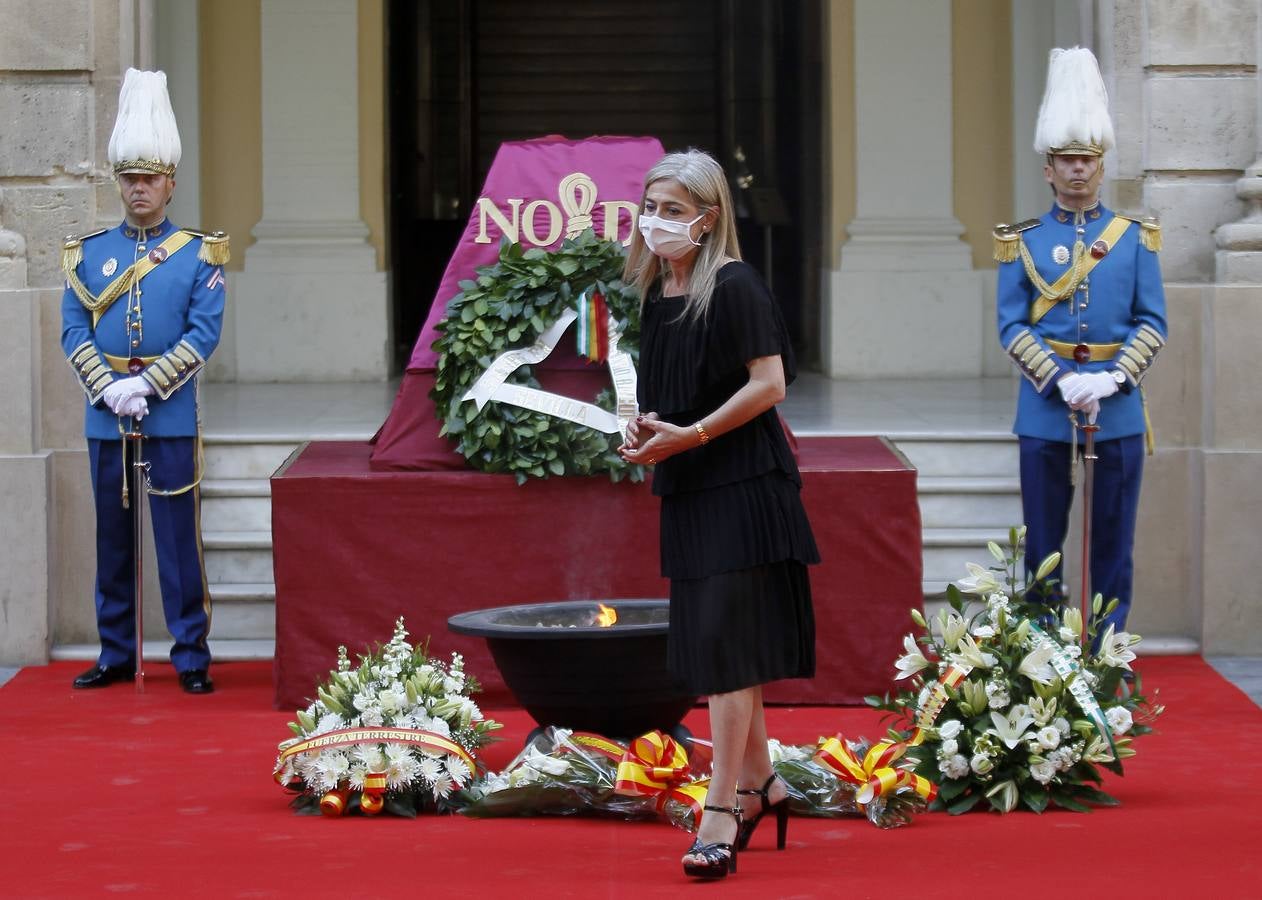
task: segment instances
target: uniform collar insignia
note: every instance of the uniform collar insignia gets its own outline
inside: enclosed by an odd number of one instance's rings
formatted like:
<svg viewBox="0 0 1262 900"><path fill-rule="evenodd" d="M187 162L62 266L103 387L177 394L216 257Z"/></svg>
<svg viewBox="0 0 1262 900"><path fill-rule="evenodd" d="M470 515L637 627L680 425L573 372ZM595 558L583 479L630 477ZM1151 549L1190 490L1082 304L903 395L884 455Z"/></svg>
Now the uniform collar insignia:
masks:
<svg viewBox="0 0 1262 900"><path fill-rule="evenodd" d="M144 230L144 235L146 239L151 239L164 236L174 229L168 218L164 218L160 223L150 228ZM122 234L129 239L137 239L140 235L140 231L125 221L120 226Z"/></svg>
<svg viewBox="0 0 1262 900"><path fill-rule="evenodd" d="M1075 214L1076 210L1063 208L1058 202L1054 202L1051 213L1056 220L1060 222L1064 222L1071 221ZM1084 209L1087 218L1094 220L1099 218L1102 213L1103 208L1098 200L1093 204Z"/></svg>

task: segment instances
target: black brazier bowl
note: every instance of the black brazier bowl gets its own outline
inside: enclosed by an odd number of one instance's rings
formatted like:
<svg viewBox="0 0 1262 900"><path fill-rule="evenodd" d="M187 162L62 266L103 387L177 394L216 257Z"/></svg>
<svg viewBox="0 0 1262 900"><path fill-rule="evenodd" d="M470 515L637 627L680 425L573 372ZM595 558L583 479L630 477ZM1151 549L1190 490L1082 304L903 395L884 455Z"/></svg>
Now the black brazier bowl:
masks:
<svg viewBox="0 0 1262 900"><path fill-rule="evenodd" d="M570 601L508 606L460 613L449 618L448 628L457 633L484 637L509 690L540 726L554 725L619 738L631 738L655 729L672 732L696 701L667 671L666 637L669 612L666 599L613 599L604 602L618 613L618 622L610 627L595 624L599 607L596 601Z"/></svg>

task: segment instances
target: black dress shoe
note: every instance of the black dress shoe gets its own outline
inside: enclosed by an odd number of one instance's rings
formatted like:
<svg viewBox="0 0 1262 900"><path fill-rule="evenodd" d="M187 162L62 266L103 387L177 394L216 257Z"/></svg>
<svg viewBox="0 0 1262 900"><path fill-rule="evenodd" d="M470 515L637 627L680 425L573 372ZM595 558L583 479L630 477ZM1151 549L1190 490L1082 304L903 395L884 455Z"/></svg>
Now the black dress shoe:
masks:
<svg viewBox="0 0 1262 900"><path fill-rule="evenodd" d="M206 670L189 670L179 674L180 684L184 691L191 694L206 694L214 692L214 685Z"/></svg>
<svg viewBox="0 0 1262 900"><path fill-rule="evenodd" d="M100 688L119 682L132 680L135 675L134 669L127 666L106 666L96 665L74 679L73 687L77 689Z"/></svg>

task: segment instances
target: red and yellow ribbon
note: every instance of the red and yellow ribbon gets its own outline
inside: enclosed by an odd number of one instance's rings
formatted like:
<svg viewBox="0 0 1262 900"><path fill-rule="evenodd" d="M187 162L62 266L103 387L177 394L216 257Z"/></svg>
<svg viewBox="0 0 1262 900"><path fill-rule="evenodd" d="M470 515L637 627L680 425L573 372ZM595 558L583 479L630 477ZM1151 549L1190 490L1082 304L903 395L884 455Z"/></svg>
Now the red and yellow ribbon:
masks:
<svg viewBox="0 0 1262 900"><path fill-rule="evenodd" d="M658 729L634 739L624 752L617 768L615 790L618 794L656 797L659 812L670 799L682 803L693 811L695 819L699 822L709 780L689 780L691 770L686 752L682 746Z"/></svg>
<svg viewBox="0 0 1262 900"><path fill-rule="evenodd" d="M580 747L592 751L609 759L616 764L621 762L626 751L624 747L616 742L597 734L585 732L576 731L571 733L569 740Z"/></svg>
<svg viewBox="0 0 1262 900"><path fill-rule="evenodd" d="M376 815L384 809L384 797L387 786L387 774L383 772L366 774L364 778L364 784L360 803L360 807L363 812L370 815Z"/></svg>
<svg viewBox="0 0 1262 900"><path fill-rule="evenodd" d="M839 736L822 740L815 754L815 760L844 781L857 787L855 798L861 808L878 798L895 793L904 788L911 788L928 803L936 797L937 788L933 783L906 768L894 765L905 753L911 743L884 741L873 744L861 761Z"/></svg>
<svg viewBox="0 0 1262 900"><path fill-rule="evenodd" d="M303 740L281 744L274 775L279 784L285 785L284 774L285 762L291 757L307 752L337 747L353 746L361 744L398 743L414 746L437 753L456 756L466 764L472 773L475 769L475 762L472 756L461 746L447 737L420 729L392 728L359 728L333 731Z"/></svg>

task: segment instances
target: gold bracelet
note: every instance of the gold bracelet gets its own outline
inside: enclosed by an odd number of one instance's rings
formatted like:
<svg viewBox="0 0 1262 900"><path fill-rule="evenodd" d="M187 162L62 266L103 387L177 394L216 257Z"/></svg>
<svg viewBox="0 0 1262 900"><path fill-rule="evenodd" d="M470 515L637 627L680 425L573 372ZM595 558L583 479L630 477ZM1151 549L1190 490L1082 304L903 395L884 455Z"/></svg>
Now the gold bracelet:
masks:
<svg viewBox="0 0 1262 900"><path fill-rule="evenodd" d="M707 444L711 439L710 435L708 434L699 421L694 423L694 427L700 438L700 445L703 446Z"/></svg>

